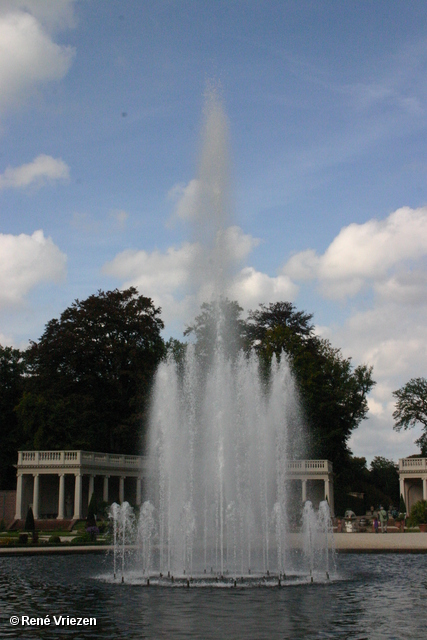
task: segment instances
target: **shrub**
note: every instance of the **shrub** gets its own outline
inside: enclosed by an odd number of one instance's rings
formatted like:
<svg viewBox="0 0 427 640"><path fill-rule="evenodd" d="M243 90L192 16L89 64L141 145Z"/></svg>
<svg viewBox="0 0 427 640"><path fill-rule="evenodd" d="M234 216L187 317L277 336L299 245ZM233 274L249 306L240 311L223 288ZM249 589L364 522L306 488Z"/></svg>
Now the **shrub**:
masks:
<svg viewBox="0 0 427 640"><path fill-rule="evenodd" d="M31 507L29 507L26 518L25 523L24 530L27 531L31 531L31 532L35 531L35 524L33 512Z"/></svg>
<svg viewBox="0 0 427 640"><path fill-rule="evenodd" d="M61 539L59 535L53 534L55 535L50 536L49 541L50 544L57 544L61 543Z"/></svg>
<svg viewBox="0 0 427 640"><path fill-rule="evenodd" d="M71 544L77 545L82 544L86 544L90 542L91 541L90 536L88 533L84 533L77 536L71 540Z"/></svg>
<svg viewBox="0 0 427 640"><path fill-rule="evenodd" d="M96 526L97 504L95 493L93 491L88 507L88 513L86 522L86 526L89 528L94 527Z"/></svg>
<svg viewBox="0 0 427 640"><path fill-rule="evenodd" d="M420 524L427 524L427 500L420 500L412 506L410 513L409 522L410 526L417 526Z"/></svg>
<svg viewBox="0 0 427 640"><path fill-rule="evenodd" d="M27 544L28 540L28 534L26 533L20 533L18 537L18 543L23 544Z"/></svg>

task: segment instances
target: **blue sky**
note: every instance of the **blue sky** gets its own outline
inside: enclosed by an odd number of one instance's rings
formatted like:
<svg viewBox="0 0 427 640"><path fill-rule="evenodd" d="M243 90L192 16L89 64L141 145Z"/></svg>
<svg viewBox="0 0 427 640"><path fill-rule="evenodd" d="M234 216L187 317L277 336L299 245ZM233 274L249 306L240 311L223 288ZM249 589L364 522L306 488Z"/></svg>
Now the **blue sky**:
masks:
<svg viewBox="0 0 427 640"><path fill-rule="evenodd" d="M230 130L232 207L234 214L234 244L242 265L232 291L247 310L261 302L290 299L297 307L313 313L318 332L358 363L372 364L377 385L370 398L370 417L354 434L351 445L356 455L398 457L415 453L415 432L397 434L392 430L393 392L411 377L426 376L427 336L427 153L427 4L421 1L202 1L0 0L0 343L22 347L41 336L45 324L77 298L83 299L96 291L135 284L164 308L165 336L179 336L194 312L194 299L188 296L191 239L185 211L190 205L198 166L204 95L208 81L220 82Z"/></svg>

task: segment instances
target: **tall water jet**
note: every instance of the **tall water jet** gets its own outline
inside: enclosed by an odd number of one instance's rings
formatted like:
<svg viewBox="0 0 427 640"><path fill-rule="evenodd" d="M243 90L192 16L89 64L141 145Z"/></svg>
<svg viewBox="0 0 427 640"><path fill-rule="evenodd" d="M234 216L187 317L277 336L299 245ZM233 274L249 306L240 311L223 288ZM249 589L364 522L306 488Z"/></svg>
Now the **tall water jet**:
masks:
<svg viewBox="0 0 427 640"><path fill-rule="evenodd" d="M224 312L227 306L225 300L236 263L236 252L231 244L229 192L228 128L217 90L207 93L202 153L191 216L197 247L193 268L195 289L198 302L209 301L204 335L196 347L188 344L185 354L178 363L172 355L158 367L153 393L148 447L150 479L146 497L154 507L150 512L150 518L155 516L158 524L159 571L173 574L212 570L221 576L230 572L233 576L260 571L268 575L271 570L285 573L287 558L287 501L285 473L291 434L299 413L297 394L286 356L273 360L269 371L261 370L256 354L239 352L237 337Z"/></svg>

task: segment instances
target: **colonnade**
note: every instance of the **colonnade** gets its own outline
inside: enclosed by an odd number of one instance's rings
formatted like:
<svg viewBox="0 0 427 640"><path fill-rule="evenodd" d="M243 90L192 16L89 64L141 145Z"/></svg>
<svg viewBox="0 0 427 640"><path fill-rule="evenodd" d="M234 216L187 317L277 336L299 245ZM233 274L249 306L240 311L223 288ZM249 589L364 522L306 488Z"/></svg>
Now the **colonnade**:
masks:
<svg viewBox="0 0 427 640"><path fill-rule="evenodd" d="M63 520L66 516L65 487L65 475L74 476L74 503L72 519L76 520L83 518L83 476L89 476L88 497L88 504L89 504L95 489L95 477L99 474L69 473L61 472L57 474L59 480L57 514L57 520ZM15 520L22 520L25 515L23 512L23 503L24 477L33 478L32 501L32 507L34 518L39 519L41 515L40 510L40 475L46 475L53 476L51 472L47 474L42 474L38 472L30 474L21 472L17 473L16 509ZM119 478L119 502L122 503L125 499L125 481L128 476L121 474L117 476L116 474L102 474L103 479L102 494L102 498L104 502L109 502L109 481L112 476ZM142 477L131 475L136 481L136 504L140 506L142 492L141 487Z"/></svg>

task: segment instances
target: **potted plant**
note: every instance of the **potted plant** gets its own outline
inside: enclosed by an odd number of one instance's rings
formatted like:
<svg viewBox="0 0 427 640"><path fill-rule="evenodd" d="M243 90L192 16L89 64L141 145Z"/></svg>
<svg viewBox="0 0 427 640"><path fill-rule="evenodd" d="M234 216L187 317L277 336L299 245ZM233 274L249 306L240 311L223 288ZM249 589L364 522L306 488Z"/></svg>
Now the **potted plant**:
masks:
<svg viewBox="0 0 427 640"><path fill-rule="evenodd" d="M409 519L411 526L418 526L422 532L427 532L427 500L420 500L412 506Z"/></svg>

